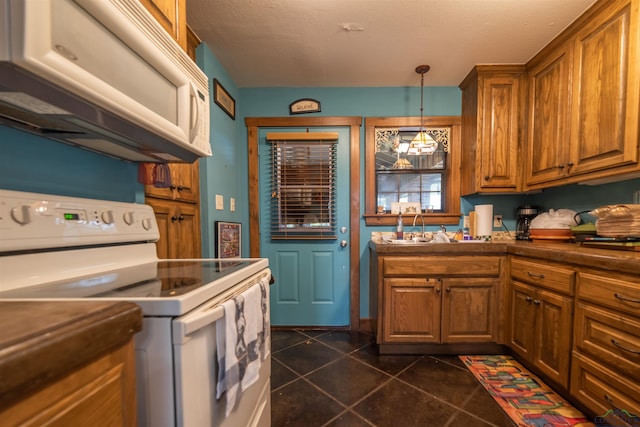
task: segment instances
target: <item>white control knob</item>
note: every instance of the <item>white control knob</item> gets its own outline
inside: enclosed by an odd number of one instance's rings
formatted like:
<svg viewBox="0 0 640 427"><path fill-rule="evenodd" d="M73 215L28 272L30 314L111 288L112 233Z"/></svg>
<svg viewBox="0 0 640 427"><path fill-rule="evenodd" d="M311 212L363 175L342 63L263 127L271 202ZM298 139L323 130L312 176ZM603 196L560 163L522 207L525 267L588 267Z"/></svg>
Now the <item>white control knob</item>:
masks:
<svg viewBox="0 0 640 427"><path fill-rule="evenodd" d="M142 220L142 227L146 230L150 230L152 226L152 224L151 219L147 218L146 218Z"/></svg>
<svg viewBox="0 0 640 427"><path fill-rule="evenodd" d="M134 212L130 211L128 212L126 212L123 216L124 222L128 225L132 225L134 221Z"/></svg>
<svg viewBox="0 0 640 427"><path fill-rule="evenodd" d="M30 211L28 205L19 205L21 206L14 207L11 211L11 216L13 220L17 223L21 225L25 225L31 222Z"/></svg>
<svg viewBox="0 0 640 427"><path fill-rule="evenodd" d="M114 217L112 209L107 211L104 211L101 216L103 222L108 225L114 223Z"/></svg>

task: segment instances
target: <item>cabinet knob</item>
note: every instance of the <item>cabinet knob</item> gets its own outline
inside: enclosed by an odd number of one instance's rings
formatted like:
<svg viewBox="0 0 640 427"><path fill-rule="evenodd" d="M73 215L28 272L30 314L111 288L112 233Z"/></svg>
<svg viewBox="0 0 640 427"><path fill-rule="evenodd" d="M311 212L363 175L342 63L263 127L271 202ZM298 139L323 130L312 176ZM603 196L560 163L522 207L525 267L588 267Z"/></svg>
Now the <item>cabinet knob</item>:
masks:
<svg viewBox="0 0 640 427"><path fill-rule="evenodd" d="M441 289L439 288L435 288L435 292L438 293L442 292L441 291Z"/></svg>
<svg viewBox="0 0 640 427"><path fill-rule="evenodd" d="M489 181L491 177L487 175L487 176L484 177L485 181Z"/></svg>
<svg viewBox="0 0 640 427"><path fill-rule="evenodd" d="M528 296L524 299L528 302L530 302L534 299L532 297Z"/></svg>
<svg viewBox="0 0 640 427"><path fill-rule="evenodd" d="M180 185L178 186L177 187L177 191L179 191L179 192L185 189L184 188L184 187Z"/></svg>
<svg viewBox="0 0 640 427"><path fill-rule="evenodd" d="M446 292L448 293L451 292L451 288L446 288Z"/></svg>
<svg viewBox="0 0 640 427"><path fill-rule="evenodd" d="M574 163L572 162L568 162L567 165L570 169L572 166L574 166Z"/></svg>
<svg viewBox="0 0 640 427"><path fill-rule="evenodd" d="M183 215L179 215L178 220L178 221L182 221L184 220L184 216Z"/></svg>
<svg viewBox="0 0 640 427"><path fill-rule="evenodd" d="M558 167L556 168L563 169L565 168L565 165L563 164L561 164L556 166Z"/></svg>
<svg viewBox="0 0 640 427"><path fill-rule="evenodd" d="M536 305L540 305L541 303L541 301L539 300L533 300L533 303Z"/></svg>
<svg viewBox="0 0 640 427"><path fill-rule="evenodd" d="M171 221L174 222L178 220L178 217L174 215L174 216L171 217Z"/></svg>

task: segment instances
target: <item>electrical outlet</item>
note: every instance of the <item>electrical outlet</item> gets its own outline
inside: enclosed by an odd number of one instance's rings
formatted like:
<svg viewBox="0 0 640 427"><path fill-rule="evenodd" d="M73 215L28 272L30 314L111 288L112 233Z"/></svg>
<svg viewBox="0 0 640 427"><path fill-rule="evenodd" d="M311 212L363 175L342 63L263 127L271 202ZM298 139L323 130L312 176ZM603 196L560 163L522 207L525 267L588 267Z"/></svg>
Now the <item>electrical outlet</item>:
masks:
<svg viewBox="0 0 640 427"><path fill-rule="evenodd" d="M470 228L469 217L470 216L464 216L463 219L463 228Z"/></svg>
<svg viewBox="0 0 640 427"><path fill-rule="evenodd" d="M493 226L494 228L498 228L502 227L502 215L494 215L493 220Z"/></svg>

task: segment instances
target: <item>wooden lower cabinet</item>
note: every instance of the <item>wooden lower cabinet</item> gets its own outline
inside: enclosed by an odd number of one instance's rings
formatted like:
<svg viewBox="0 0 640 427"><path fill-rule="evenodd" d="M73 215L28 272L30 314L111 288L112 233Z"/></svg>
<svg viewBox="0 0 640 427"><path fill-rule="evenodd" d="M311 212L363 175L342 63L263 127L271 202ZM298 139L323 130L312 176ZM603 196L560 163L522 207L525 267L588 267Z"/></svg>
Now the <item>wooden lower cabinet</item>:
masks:
<svg viewBox="0 0 640 427"><path fill-rule="evenodd" d="M133 338L128 344L94 361L26 398L8 409L0 412L3 425L41 426L41 425L65 427L75 425L108 426L136 426L135 397L135 367Z"/></svg>
<svg viewBox="0 0 640 427"><path fill-rule="evenodd" d="M529 365L535 368L538 372L564 389L568 389L572 339L573 306L575 286L575 270L562 264L541 260L510 257L510 274L507 327L507 345Z"/></svg>
<svg viewBox="0 0 640 427"><path fill-rule="evenodd" d="M383 341L391 343L395 342L410 343L440 342L441 297L442 280L426 278L389 278L384 280L384 289L385 299L383 321Z"/></svg>
<svg viewBox="0 0 640 427"><path fill-rule="evenodd" d="M175 202L170 200L156 199L148 198L145 202L153 208L160 234L160 238L156 245L158 257L162 259L195 258L201 258L201 240L199 211L196 204Z"/></svg>
<svg viewBox="0 0 640 427"><path fill-rule="evenodd" d="M570 394L596 416L602 415L611 410L626 411L640 415L640 286L640 277L631 275L611 273L605 274L598 271L585 271L578 274L571 375Z"/></svg>
<svg viewBox="0 0 640 427"><path fill-rule="evenodd" d="M481 256L477 257L465 256L445 258L441 257L386 257L373 257L378 270L377 296L378 316L376 334L381 353L393 352L393 345L495 343L499 340L497 335L499 318L498 290L500 286L500 257ZM411 347L404 346L402 352L411 352ZM415 347L416 352L424 351L424 347ZM476 274L480 277L469 277Z"/></svg>
<svg viewBox="0 0 640 427"><path fill-rule="evenodd" d="M544 290L513 280L510 286L510 299L508 344L512 350L552 380L566 388L568 387L571 346L572 314L573 298L553 292Z"/></svg>
<svg viewBox="0 0 640 427"><path fill-rule="evenodd" d="M443 280L442 305L442 321L441 326L442 342L451 343L496 342L496 324L498 318L497 290L501 282L496 278L449 278Z"/></svg>

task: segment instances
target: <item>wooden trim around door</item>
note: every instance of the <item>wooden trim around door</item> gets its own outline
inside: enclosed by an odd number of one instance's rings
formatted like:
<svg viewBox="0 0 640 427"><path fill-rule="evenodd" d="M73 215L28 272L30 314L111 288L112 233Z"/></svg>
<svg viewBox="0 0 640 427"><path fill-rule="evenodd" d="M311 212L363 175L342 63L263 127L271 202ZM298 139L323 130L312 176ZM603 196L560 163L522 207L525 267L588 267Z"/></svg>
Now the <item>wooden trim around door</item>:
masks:
<svg viewBox="0 0 640 427"><path fill-rule="evenodd" d="M349 174L350 188L349 238L350 278L350 330L359 330L360 326L360 237L360 129L362 125L362 117L246 117L245 122L247 129L248 159L249 212L249 223L250 257L260 257L260 230L259 175L258 143L259 128L263 128L338 127L350 127L350 170Z"/></svg>

